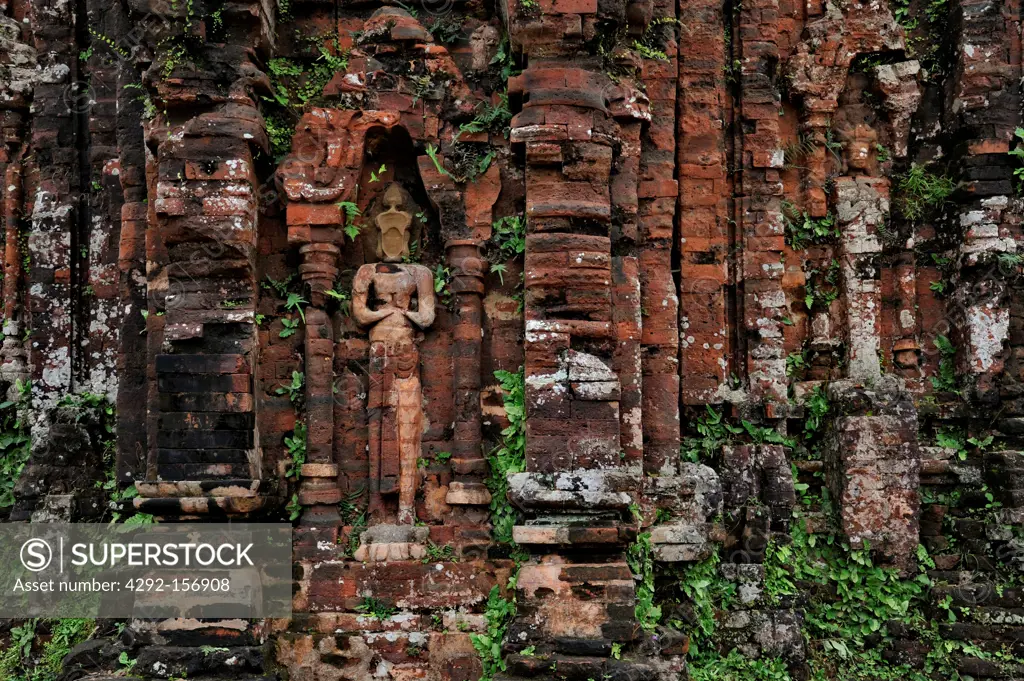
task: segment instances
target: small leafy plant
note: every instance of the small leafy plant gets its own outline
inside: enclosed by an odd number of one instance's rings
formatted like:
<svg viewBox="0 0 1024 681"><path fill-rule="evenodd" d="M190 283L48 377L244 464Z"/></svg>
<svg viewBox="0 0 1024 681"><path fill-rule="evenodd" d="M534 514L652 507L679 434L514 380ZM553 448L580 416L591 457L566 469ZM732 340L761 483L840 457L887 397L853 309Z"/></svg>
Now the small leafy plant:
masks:
<svg viewBox="0 0 1024 681"><path fill-rule="evenodd" d="M302 506L299 504L298 493L293 493L285 509L289 514L289 520L293 521L299 518L302 512Z"/></svg>
<svg viewBox="0 0 1024 681"><path fill-rule="evenodd" d="M805 442L819 436L825 425L825 419L832 409L825 388L821 385L817 385L805 402L805 413L804 432Z"/></svg>
<svg viewBox="0 0 1024 681"><path fill-rule="evenodd" d="M427 554L422 560L423 563L438 562L449 562L457 560L455 550L451 545L437 545L431 541L427 543L426 550Z"/></svg>
<svg viewBox="0 0 1024 681"><path fill-rule="evenodd" d="M734 426L725 421L722 414L709 404L705 406L706 414L696 420L695 427L699 437L685 437L681 446L681 455L684 460L695 463L704 460L711 459L718 455L722 446L726 444L735 436L743 432L741 427Z"/></svg>
<svg viewBox="0 0 1024 681"><path fill-rule="evenodd" d="M525 374L521 368L519 372L496 371L494 375L498 379L503 395L504 409L509 425L501 431L502 442L488 457L490 473L486 483L492 495L490 505L493 536L498 543L513 544L512 531L516 518L516 513L507 497L507 475L523 471L525 466L526 423L525 402Z"/></svg>
<svg viewBox="0 0 1024 681"><path fill-rule="evenodd" d="M283 327L279 334L279 338L286 338L292 336L298 331L300 321L298 320L287 318L282 318L281 322Z"/></svg>
<svg viewBox="0 0 1024 681"><path fill-rule="evenodd" d="M934 209L942 206L955 189L955 185L951 179L928 171L925 166L914 163L909 170L896 181L896 204L903 216L908 220L915 221L923 218Z"/></svg>
<svg viewBox="0 0 1024 681"><path fill-rule="evenodd" d="M786 375L789 377L802 376L809 366L807 349L799 352L789 354L786 359Z"/></svg>
<svg viewBox="0 0 1024 681"><path fill-rule="evenodd" d="M1016 159L1018 166L1013 170L1013 175L1017 182L1018 192L1024 183L1024 128L1018 126L1015 130L1014 135L1017 146L1007 152L1009 155Z"/></svg>
<svg viewBox="0 0 1024 681"><path fill-rule="evenodd" d="M508 104L507 92L499 94L499 103L494 105L486 101L477 106L478 112L471 122L462 124L459 129L459 134L464 132L471 133L477 133L486 131L503 134L508 138L509 131L508 127L513 115Z"/></svg>
<svg viewBox="0 0 1024 681"><path fill-rule="evenodd" d="M438 294L443 304L447 306L452 303L454 297L450 287L452 277L450 268L446 267L439 263L436 266L433 272L434 293Z"/></svg>
<svg viewBox="0 0 1024 681"><path fill-rule="evenodd" d="M356 611L367 615L381 621L389 620L398 610L394 607L388 605L383 601L374 597L364 597L359 605L355 609Z"/></svg>
<svg viewBox="0 0 1024 681"><path fill-rule="evenodd" d="M15 384L17 399L0 403L0 508L7 508L14 504L14 488L29 458L31 446L30 432L27 424L22 422L19 416L19 409L26 404L30 394L30 383L17 380Z"/></svg>
<svg viewBox="0 0 1024 681"><path fill-rule="evenodd" d="M347 201L342 201L337 204L342 210L345 215L345 223L344 232L353 242L361 232L362 225L359 219L361 216L361 211L355 203ZM371 172L371 182L375 181L375 174ZM381 172L384 172L384 166L381 166Z"/></svg>
<svg viewBox="0 0 1024 681"><path fill-rule="evenodd" d="M301 306L309 303L300 294L294 293L288 293L285 305L285 310L298 312L303 324L305 323L304 308Z"/></svg>
<svg viewBox="0 0 1024 681"><path fill-rule="evenodd" d="M813 310L816 306L826 310L839 297L839 279L841 271L840 264L837 259L833 259L825 270L813 268L806 272L805 289L805 296L804 301L808 311Z"/></svg>
<svg viewBox="0 0 1024 681"><path fill-rule="evenodd" d="M522 257L525 252L526 242L526 221L524 217L516 216L505 216L493 223L491 240L497 250L492 256L491 272L499 274L502 286L504 282L504 274L507 268L506 261L517 258Z"/></svg>
<svg viewBox="0 0 1024 681"><path fill-rule="evenodd" d="M261 282L261 287L267 290L273 291L279 298L287 298L291 284L294 278L294 274L290 274L282 280L276 280L268 275L265 277L265 281Z"/></svg>
<svg viewBox="0 0 1024 681"><path fill-rule="evenodd" d="M627 549L626 558L631 571L637 579L636 590L636 603L634 609L637 622L645 631L653 631L662 617L662 607L654 602L655 596L653 549L650 532L640 532L636 539Z"/></svg>
<svg viewBox="0 0 1024 681"><path fill-rule="evenodd" d="M300 421L296 423L292 436L284 437L284 443L286 447L287 453L290 458L290 464L285 474L287 478L293 479L297 480L302 466L305 462L306 458L306 445L307 429L304 423Z"/></svg>
<svg viewBox="0 0 1024 681"><path fill-rule="evenodd" d="M783 201L782 206L782 213L786 231L787 241L794 250L802 250L809 244L820 244L835 240L839 235L839 230L834 217L831 213L821 218L813 218L806 212L799 211L793 204Z"/></svg>
<svg viewBox="0 0 1024 681"><path fill-rule="evenodd" d="M940 353L940 359L938 371L938 375L929 378L935 391L960 394L959 378L956 374L955 367L956 348L946 336L940 335L934 339L933 343Z"/></svg>
<svg viewBox="0 0 1024 681"><path fill-rule="evenodd" d="M497 249L497 255L500 260L509 260L525 254L526 240L526 219L520 216L504 216L493 223L491 241Z"/></svg>
<svg viewBox="0 0 1024 681"><path fill-rule="evenodd" d="M304 373L297 371L293 371L291 382L287 384L283 384L274 391L278 395L283 395L287 394L290 402L295 403L299 401L303 396L304 378Z"/></svg>
<svg viewBox="0 0 1024 681"><path fill-rule="evenodd" d="M516 574L509 578L507 590L511 597L505 599L498 585L493 586L489 593L484 615L487 623L487 634L470 633L470 639L483 665L483 672L479 681L492 681L496 674L507 670L507 666L502 656L502 646L507 630L517 611L515 598L516 582Z"/></svg>

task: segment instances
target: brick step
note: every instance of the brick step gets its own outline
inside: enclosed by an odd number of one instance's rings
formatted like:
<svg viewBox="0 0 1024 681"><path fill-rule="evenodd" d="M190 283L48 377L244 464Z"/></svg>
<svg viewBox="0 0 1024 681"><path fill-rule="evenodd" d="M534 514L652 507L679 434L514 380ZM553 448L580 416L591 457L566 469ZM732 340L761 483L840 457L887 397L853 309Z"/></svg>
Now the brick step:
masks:
<svg viewBox="0 0 1024 681"><path fill-rule="evenodd" d="M174 647L199 647L203 646L224 647L249 647L261 645L259 628L248 622L230 618L221 620L171 619L153 620L134 620L132 626L137 644L152 645L157 641L162 645Z"/></svg>
<svg viewBox="0 0 1024 681"><path fill-rule="evenodd" d="M242 497L255 497L261 481L245 478L238 479L226 479L214 481L178 481L174 482L154 481L146 481L135 483L141 497L161 498L172 497L214 497L219 496Z"/></svg>
<svg viewBox="0 0 1024 681"><path fill-rule="evenodd" d="M1024 673L1024 664L1006 664L993 660L984 660L973 657L964 657L957 662L957 669L961 674L976 678L990 678L1019 679Z"/></svg>
<svg viewBox="0 0 1024 681"><path fill-rule="evenodd" d="M172 412L185 412L244 413L253 411L253 395L248 392L221 392L212 391L196 393L159 393L159 406L161 411Z"/></svg>
<svg viewBox="0 0 1024 681"><path fill-rule="evenodd" d="M649 681L657 678L657 670L652 665L626 660L617 660L609 657L583 656L560 654L537 656L525 656L517 654L511 654L506 657L507 673L494 676L496 681L512 681L517 678L543 679L547 678L596 679L628 679L632 681ZM612 641L588 642L577 642L580 650L587 650L595 647L610 650Z"/></svg>
<svg viewBox="0 0 1024 681"><path fill-rule="evenodd" d="M978 577L979 573L975 571L929 571L928 575L934 579L947 582L933 587L930 598L933 603L940 603L948 594L951 598L953 607L971 607L976 618L979 614L978 609L989 608L999 613L1024 607L1024 589L1013 587L1000 588L996 582L980 581L970 582L969 579ZM1001 624L1017 624L1016 615Z"/></svg>
<svg viewBox="0 0 1024 681"><path fill-rule="evenodd" d="M246 449L254 447L255 437L253 430L248 429L244 430L157 430L157 446L164 448L189 449Z"/></svg>
<svg viewBox="0 0 1024 681"><path fill-rule="evenodd" d="M263 497L236 497L207 496L203 497L143 498L135 498L133 507L139 512L146 513L159 517L171 517L185 515L224 515L233 517L246 515L254 513L263 507L268 500Z"/></svg>
<svg viewBox="0 0 1024 681"><path fill-rule="evenodd" d="M215 515L242 516L259 510L266 504L267 498L258 494L260 481L249 479L217 479L212 480L158 481L139 482L135 485L141 495L132 501L135 510L161 517L188 515Z"/></svg>
<svg viewBox="0 0 1024 681"><path fill-rule="evenodd" d="M249 373L250 369L244 355L234 354L160 354L154 359L157 373L226 374Z"/></svg>
<svg viewBox="0 0 1024 681"><path fill-rule="evenodd" d="M247 373L225 374L164 373L157 376L159 393L222 393L239 392L246 393L251 391L252 375Z"/></svg>
<svg viewBox="0 0 1024 681"><path fill-rule="evenodd" d="M244 478L252 474L248 462L244 463L179 464L158 464L158 474L163 481L195 481L233 479Z"/></svg>
<svg viewBox="0 0 1024 681"><path fill-rule="evenodd" d="M353 612L363 604L363 595L369 593L388 605L410 609L471 607L486 602L492 587L507 584L512 562L506 560L445 563L438 569L440 563L418 560L371 563L357 563L351 560L318 560L302 561L303 568L294 603L295 611L311 613L332 613Z"/></svg>
<svg viewBox="0 0 1024 681"><path fill-rule="evenodd" d="M198 412L186 411L180 412L162 411L159 416L159 428L164 431L187 430L244 430L253 428L255 419L254 414L250 412Z"/></svg>
<svg viewBox="0 0 1024 681"><path fill-rule="evenodd" d="M244 449L213 449L161 448L157 450L157 464L199 464L208 465L217 463L236 464L248 462L248 452ZM248 475L234 476L245 479Z"/></svg>
<svg viewBox="0 0 1024 681"><path fill-rule="evenodd" d="M251 674L250 679L263 672L263 648L258 646L228 647L195 647L149 646L139 650L133 673L146 677L155 678L183 677L193 681L197 678L225 678L238 679L240 675Z"/></svg>

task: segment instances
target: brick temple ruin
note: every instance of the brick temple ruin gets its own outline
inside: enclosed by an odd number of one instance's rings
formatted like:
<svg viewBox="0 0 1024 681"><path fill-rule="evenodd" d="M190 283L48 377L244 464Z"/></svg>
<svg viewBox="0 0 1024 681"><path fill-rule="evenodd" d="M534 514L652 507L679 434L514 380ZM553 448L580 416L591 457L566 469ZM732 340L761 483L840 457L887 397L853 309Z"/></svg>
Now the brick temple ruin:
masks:
<svg viewBox="0 0 1024 681"><path fill-rule="evenodd" d="M12 430L30 439L6 484L8 522L108 521L133 515L158 520L294 522L294 616L289 620L141 621L64 661L80 678L111 679L121 650L136 660L128 675L167 679L647 681L766 678L709 671L742 658L799 678L1024 678L1024 233L1021 228L1021 10L1019 0L678 0L342 0L0 0L0 203L4 220L2 381ZM801 558L835 542L905 585L927 583L912 605L828 634L821 603L849 604L839 577L815 577Z"/></svg>

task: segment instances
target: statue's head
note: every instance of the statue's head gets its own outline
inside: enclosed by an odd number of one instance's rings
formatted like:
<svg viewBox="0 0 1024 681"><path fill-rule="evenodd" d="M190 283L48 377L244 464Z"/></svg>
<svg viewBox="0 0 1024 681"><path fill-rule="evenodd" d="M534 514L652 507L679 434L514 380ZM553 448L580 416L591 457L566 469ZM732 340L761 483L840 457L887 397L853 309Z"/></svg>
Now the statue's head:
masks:
<svg viewBox="0 0 1024 681"><path fill-rule="evenodd" d="M376 218L376 224L379 230L379 238L377 252L378 256L385 262L400 262L409 252L410 228L413 217L403 207L405 203L405 196L399 184L393 182L384 192L382 199L384 209Z"/></svg>

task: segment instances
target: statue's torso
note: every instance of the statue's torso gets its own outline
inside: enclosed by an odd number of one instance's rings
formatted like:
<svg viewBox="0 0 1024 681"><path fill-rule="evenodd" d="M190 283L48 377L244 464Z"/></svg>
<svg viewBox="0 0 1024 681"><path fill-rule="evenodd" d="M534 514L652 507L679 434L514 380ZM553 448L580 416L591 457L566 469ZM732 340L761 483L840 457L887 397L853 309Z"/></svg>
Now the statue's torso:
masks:
<svg viewBox="0 0 1024 681"><path fill-rule="evenodd" d="M416 290L416 281L405 269L395 272L380 272L379 268L373 279L374 292L379 305L396 307L405 310L411 309L411 302Z"/></svg>
<svg viewBox="0 0 1024 681"><path fill-rule="evenodd" d="M362 266L368 268L373 268L372 283L372 291L374 303L374 309L379 310L390 307L405 311L413 310L413 301L417 294L417 283L412 269L424 267L422 265L410 264L377 263ZM396 313L384 318L370 329L370 341L381 341L391 344L401 342L412 341L415 329L411 321L404 314Z"/></svg>

